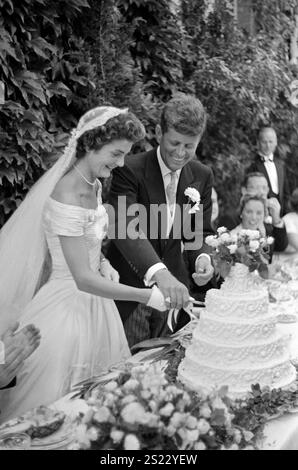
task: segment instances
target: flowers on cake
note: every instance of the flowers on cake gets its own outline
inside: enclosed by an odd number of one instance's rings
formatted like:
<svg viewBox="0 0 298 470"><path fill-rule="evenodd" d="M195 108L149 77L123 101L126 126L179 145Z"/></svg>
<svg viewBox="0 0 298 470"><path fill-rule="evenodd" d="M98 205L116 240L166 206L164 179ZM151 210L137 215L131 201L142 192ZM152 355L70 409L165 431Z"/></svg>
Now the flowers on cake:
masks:
<svg viewBox="0 0 298 470"><path fill-rule="evenodd" d="M89 409L76 420L76 440L71 449L80 449L157 450L170 449L191 450L249 448L252 444L253 435L245 430L232 424L233 416L230 410L229 401L224 391L215 392L207 397L196 395L192 392L188 391L180 384L171 384L156 364L148 364L131 367L125 371L119 372L118 378L106 384L99 385L93 388L86 400Z"/></svg>
<svg viewBox="0 0 298 470"><path fill-rule="evenodd" d="M241 263L247 266L251 272L257 269L262 277L267 277L269 253L270 246L274 241L273 237L263 237L258 230L252 230L244 229L237 233L230 233L226 227L219 227L217 230L217 234L206 237L206 243L213 248L213 259L222 277L226 277L229 272L231 267L237 263Z"/></svg>

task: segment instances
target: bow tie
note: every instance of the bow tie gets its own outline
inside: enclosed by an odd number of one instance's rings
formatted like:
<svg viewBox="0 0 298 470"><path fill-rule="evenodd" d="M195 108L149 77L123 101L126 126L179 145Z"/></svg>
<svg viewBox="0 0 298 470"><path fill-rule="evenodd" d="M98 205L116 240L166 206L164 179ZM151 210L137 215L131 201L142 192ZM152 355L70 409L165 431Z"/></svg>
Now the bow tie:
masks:
<svg viewBox="0 0 298 470"><path fill-rule="evenodd" d="M262 162L266 162L270 161L273 162L273 155L267 156L260 155L260 158Z"/></svg>

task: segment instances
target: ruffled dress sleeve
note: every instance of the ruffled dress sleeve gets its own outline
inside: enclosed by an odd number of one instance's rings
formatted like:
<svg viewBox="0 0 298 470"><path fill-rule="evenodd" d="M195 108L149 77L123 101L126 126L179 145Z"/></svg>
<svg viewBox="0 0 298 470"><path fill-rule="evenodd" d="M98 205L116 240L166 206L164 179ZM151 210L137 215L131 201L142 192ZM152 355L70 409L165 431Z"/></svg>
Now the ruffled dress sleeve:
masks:
<svg viewBox="0 0 298 470"><path fill-rule="evenodd" d="M87 223L87 219L86 214L89 212L85 209L77 206L62 203L51 198L49 198L45 205L43 220L43 224L46 232L60 236L82 236L85 232L85 227Z"/></svg>

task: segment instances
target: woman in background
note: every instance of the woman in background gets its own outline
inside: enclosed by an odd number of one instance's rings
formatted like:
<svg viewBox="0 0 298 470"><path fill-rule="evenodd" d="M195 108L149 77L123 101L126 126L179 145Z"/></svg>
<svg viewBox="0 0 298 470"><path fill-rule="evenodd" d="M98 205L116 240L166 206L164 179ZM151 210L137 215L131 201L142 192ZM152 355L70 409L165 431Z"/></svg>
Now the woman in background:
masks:
<svg viewBox="0 0 298 470"><path fill-rule="evenodd" d="M231 234L238 234L241 230L245 229L254 230L259 230L261 236L266 236L266 232L264 224L264 220L266 211L266 201L262 196L256 195L246 194L241 198L240 203L240 213L241 223L231 231Z"/></svg>

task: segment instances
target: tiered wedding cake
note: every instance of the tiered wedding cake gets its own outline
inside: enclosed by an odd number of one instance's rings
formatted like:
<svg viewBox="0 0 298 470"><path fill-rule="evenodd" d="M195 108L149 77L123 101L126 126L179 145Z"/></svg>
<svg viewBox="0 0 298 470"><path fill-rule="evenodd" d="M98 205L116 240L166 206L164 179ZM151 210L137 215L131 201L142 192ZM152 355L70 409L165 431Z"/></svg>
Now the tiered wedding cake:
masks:
<svg viewBox="0 0 298 470"><path fill-rule="evenodd" d="M289 360L288 345L288 338L278 333L276 327L276 317L271 315L268 311L269 303L267 290L256 275L248 273L248 269L245 265L237 263L231 270L230 274L225 281L220 289L212 289L207 292L205 303L207 307L202 311L200 320L194 332L191 345L186 349L185 357L179 367L179 379L194 390L202 390L207 392L212 389L227 385L232 396L240 396L251 390L251 384L259 383L261 387L266 386L273 388L283 387L295 380L296 370Z"/></svg>

